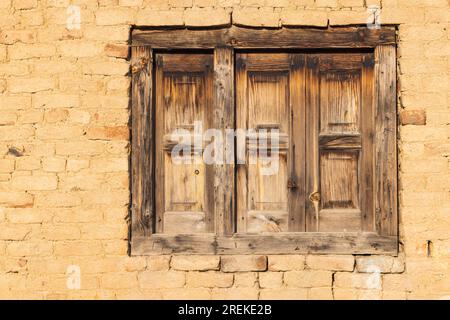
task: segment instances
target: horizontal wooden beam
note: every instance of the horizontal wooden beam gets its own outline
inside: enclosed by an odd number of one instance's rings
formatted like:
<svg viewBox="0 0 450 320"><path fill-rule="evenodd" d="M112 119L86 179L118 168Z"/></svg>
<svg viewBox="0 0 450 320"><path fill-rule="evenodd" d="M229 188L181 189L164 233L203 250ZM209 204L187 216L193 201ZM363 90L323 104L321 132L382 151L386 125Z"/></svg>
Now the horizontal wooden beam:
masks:
<svg viewBox="0 0 450 320"><path fill-rule="evenodd" d="M172 29L168 30L156 29L151 30L137 29L132 30L132 45L148 45L155 49L210 49L222 46L230 46L238 49L275 48L309 49L314 48L372 48L381 44L395 44L395 27L382 27L378 29L369 29L365 27L338 27L323 29L301 28L257 29L233 26L225 29Z"/></svg>
<svg viewBox="0 0 450 320"><path fill-rule="evenodd" d="M229 237L210 234L186 234L172 235L154 234L150 237L133 238L131 251L131 255L187 254L305 254L384 254L397 255L397 238L390 236L381 236L375 233L331 233L297 232L295 233L278 233L273 235L267 234L235 234Z"/></svg>

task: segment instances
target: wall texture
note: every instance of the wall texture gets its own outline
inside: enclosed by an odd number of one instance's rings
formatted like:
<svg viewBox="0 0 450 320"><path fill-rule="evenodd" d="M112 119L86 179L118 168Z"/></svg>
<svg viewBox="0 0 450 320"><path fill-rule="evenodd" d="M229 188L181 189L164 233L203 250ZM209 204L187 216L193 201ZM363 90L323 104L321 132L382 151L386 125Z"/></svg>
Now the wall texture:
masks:
<svg viewBox="0 0 450 320"><path fill-rule="evenodd" d="M450 1L445 0L64 0L0 0L0 298L34 298L38 299L95 298L190 298L375 299L450 298ZM181 256L127 257L127 218L129 199L129 67L127 43L132 25L165 26L214 26L232 23L248 26L314 26L366 24L369 4L381 7L381 23L398 25L399 46L398 55L399 97L398 110L401 122L399 133L400 232L401 250L399 257L373 256ZM80 29L74 15L81 8ZM76 274L80 270L81 286L78 290Z"/></svg>

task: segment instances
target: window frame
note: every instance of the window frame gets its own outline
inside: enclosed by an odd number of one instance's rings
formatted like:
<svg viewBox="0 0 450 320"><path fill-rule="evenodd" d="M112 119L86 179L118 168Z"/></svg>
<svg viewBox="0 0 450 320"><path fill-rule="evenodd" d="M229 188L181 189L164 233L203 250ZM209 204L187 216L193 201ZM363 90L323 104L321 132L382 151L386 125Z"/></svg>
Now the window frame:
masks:
<svg viewBox="0 0 450 320"><path fill-rule="evenodd" d="M382 27L378 29L370 29L366 27L339 27L323 29L299 28L257 29L232 26L224 29L132 29L131 70L132 79L131 100L131 200L130 255L185 254L302 254L308 253L329 254L398 254L397 144L396 31L394 27ZM153 121L155 114L153 57L155 50L189 50L208 49L214 51L214 100L215 108L214 127L223 129L234 128L235 116L235 89L234 62L235 50L255 49L259 50L272 49L352 49L356 48L374 50L375 60L374 72L375 152L375 232L354 233L332 232L289 232L266 235L234 233L235 192L228 192L235 189L235 165L215 164L214 169L217 178L214 187L214 210L216 234L178 234L174 235L153 233L155 223L154 198L155 171L154 166L154 132Z"/></svg>

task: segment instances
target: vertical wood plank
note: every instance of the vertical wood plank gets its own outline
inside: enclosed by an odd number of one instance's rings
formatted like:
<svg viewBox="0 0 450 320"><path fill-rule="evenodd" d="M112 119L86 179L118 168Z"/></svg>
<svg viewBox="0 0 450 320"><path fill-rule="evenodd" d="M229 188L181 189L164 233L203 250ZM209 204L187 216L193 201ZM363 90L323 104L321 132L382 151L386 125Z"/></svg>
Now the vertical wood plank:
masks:
<svg viewBox="0 0 450 320"><path fill-rule="evenodd" d="M224 146L223 152L224 160L223 164L214 164L214 170L215 174L214 181L214 210L216 222L216 233L220 235L231 235L234 231L234 174L234 141L227 141L226 137L227 129L234 129L235 124L234 85L234 53L232 47L217 47L214 52L214 111L213 128L218 129L222 132L224 138L223 142ZM231 159L233 163L228 163Z"/></svg>
<svg viewBox="0 0 450 320"><path fill-rule="evenodd" d="M306 177L305 170L305 137L306 129L305 114L305 55L301 54L291 54L291 62L292 66L290 84L290 103L291 107L290 122L290 134L289 171L291 182L295 183L295 188L291 188L289 192L289 231L296 232L300 232L305 231L305 181Z"/></svg>
<svg viewBox="0 0 450 320"><path fill-rule="evenodd" d="M132 48L132 56L131 60L132 72L132 150L131 154L132 190L132 210L131 225L132 237L147 236L152 233L153 217L153 163L152 152L153 146L152 123L153 119L152 112L152 52L150 48L138 46Z"/></svg>
<svg viewBox="0 0 450 320"><path fill-rule="evenodd" d="M306 83L306 157L306 192L305 196L306 224L306 232L318 232L318 223L316 215L316 208L314 203L309 200L309 195L315 192L319 191L319 147L318 143L319 129L319 110L320 104L319 71L319 57L315 55L309 55L306 59L305 79Z"/></svg>
<svg viewBox="0 0 450 320"><path fill-rule="evenodd" d="M155 114L160 118L155 123L155 171L155 181L159 181L163 184L155 189L155 214L156 218L155 225L155 233L162 233L164 229L164 224L165 196L163 185L165 180L164 156L165 156L163 151L156 152L156 150L163 150L162 139L158 139L157 137L161 137L164 133L164 123L165 123L163 106L164 104L164 98L161 90L156 92L155 93ZM163 83L163 57L160 53L155 56L155 82L161 84Z"/></svg>
<svg viewBox="0 0 450 320"><path fill-rule="evenodd" d="M239 234L245 232L247 228L246 223L246 214L248 191L247 166L247 148L245 145L245 153L242 158L239 158L239 150L236 150L236 160L238 161L236 164L237 169L236 186L236 230ZM237 108L236 121L236 130L247 130L247 113L248 107L247 102L247 73L245 63L247 57L247 53L240 53L236 55L236 104Z"/></svg>
<svg viewBox="0 0 450 320"><path fill-rule="evenodd" d="M376 101L376 113L375 117L376 125L376 188L375 192L376 196L376 227L380 235L385 235L398 236L397 197L397 160L396 137L397 130L396 115L396 49L394 45L381 45L376 47L375 52Z"/></svg>
<svg viewBox="0 0 450 320"><path fill-rule="evenodd" d="M373 70L374 64L374 59L373 54L367 54L363 55L361 105L362 110L360 111L362 142L361 163L360 180L361 178L360 189L360 198L362 218L361 229L368 232L374 231L375 214L374 197L374 157L374 143L375 135L374 128L375 124L374 109L374 74Z"/></svg>

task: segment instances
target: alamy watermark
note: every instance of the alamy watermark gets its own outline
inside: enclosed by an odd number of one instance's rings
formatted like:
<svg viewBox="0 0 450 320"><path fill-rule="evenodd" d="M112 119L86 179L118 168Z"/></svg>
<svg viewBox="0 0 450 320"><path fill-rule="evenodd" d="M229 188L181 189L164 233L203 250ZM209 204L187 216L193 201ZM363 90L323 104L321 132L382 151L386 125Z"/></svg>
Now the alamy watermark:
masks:
<svg viewBox="0 0 450 320"><path fill-rule="evenodd" d="M279 165L279 155L281 151L280 144L280 134L279 129L275 128L239 129L227 129L224 131L212 128L203 131L203 125L201 121L195 121L193 125L193 130L189 130L184 128L177 128L165 138L166 148L170 150L172 162L175 164L189 164L202 162L209 165L216 164L259 164L261 175L273 175L278 173Z"/></svg>

